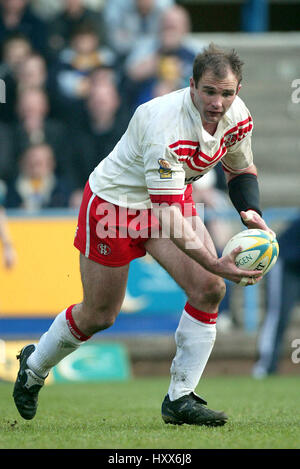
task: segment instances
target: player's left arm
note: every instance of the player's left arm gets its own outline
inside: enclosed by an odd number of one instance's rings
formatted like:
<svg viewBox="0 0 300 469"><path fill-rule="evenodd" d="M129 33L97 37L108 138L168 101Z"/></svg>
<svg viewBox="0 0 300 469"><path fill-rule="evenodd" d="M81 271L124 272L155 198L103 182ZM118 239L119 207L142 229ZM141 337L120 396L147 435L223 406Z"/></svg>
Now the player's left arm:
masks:
<svg viewBox="0 0 300 469"><path fill-rule="evenodd" d="M228 185L230 199L240 215L243 223L249 229L261 229L271 233L274 238L276 237L275 233L269 228L262 215L262 211L260 205L260 197L259 186L257 176L257 167L252 163L246 170L238 174L232 172L226 169L225 173Z"/></svg>

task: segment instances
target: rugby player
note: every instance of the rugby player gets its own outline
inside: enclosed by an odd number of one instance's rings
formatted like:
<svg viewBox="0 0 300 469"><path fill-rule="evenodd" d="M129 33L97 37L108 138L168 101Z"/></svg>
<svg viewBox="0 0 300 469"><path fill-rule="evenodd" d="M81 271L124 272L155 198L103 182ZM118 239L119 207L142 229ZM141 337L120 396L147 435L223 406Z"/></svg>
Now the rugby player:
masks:
<svg viewBox="0 0 300 469"><path fill-rule="evenodd" d="M256 271L243 271L236 266L234 260L240 248L235 249L230 255L218 258L211 238L197 213L192 198L192 184L221 161L227 178L230 198L247 228L269 229L262 217L256 169L251 148L252 118L248 109L238 95L241 87L243 64L235 51L226 52L212 45L196 56L189 87L154 99L138 107L131 120L127 130L110 154L94 169L85 187L74 244L80 250L80 268L84 295L81 303L69 306L59 314L37 345L31 344L24 347L19 356L20 368L13 392L15 403L23 418L32 419L36 413L38 394L51 368L96 333L113 325L122 305L126 289L129 265L132 260L148 253L160 263L186 293L187 301L175 335L177 349L171 368L170 385L162 405L162 418L166 423L216 426L225 424L228 416L223 412L208 409L206 401L194 393L210 355L215 341L218 307L225 293L224 278L246 286L258 282L262 276Z"/></svg>

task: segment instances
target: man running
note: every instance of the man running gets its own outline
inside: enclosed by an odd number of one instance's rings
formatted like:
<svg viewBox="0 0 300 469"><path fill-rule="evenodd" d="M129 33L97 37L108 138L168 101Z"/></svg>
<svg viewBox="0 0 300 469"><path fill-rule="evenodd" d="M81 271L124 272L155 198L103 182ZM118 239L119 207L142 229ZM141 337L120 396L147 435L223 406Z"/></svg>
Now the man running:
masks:
<svg viewBox="0 0 300 469"><path fill-rule="evenodd" d="M239 248L227 256L218 259L214 245L193 204L191 183L201 177L221 161L227 177L230 197L247 228L269 229L261 216L256 168L253 163L251 144L252 118L243 101L238 97L242 78L242 63L235 51L226 52L211 45L196 57L189 87L152 100L138 107L129 124L128 129L112 151L93 171L85 188L74 245L80 250L80 268L84 294L82 303L70 306L59 314L37 345L30 344L24 347L19 355L20 368L14 390L15 403L23 418L32 419L36 413L38 394L51 368L96 333L109 327L113 324L121 308L126 290L129 265L132 260L148 253L160 263L186 293L187 301L175 335L177 350L172 364L170 385L162 406L162 416L165 423L222 426L227 420L226 414L208 409L205 401L194 392L209 358L216 336L216 323L219 305L225 293L224 278L243 285L252 285L262 278L257 271L244 271L236 267L234 260Z"/></svg>

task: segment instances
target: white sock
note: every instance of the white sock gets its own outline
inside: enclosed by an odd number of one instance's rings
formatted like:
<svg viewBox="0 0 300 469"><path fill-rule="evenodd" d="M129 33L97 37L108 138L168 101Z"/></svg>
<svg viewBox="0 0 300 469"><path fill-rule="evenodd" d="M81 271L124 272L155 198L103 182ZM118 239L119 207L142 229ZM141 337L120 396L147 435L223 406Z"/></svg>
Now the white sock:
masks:
<svg viewBox="0 0 300 469"><path fill-rule="evenodd" d="M211 324L202 322L191 316L184 310L175 334L175 339L177 348L176 353L171 366L171 380L168 392L170 400L175 400L194 391L201 377L213 347L216 335L216 323Z"/></svg>
<svg viewBox="0 0 300 469"><path fill-rule="evenodd" d="M37 344L34 352L29 357L27 361L28 367L38 375L43 378L47 376L52 367L61 361L65 357L77 349L88 337L82 336L78 330L74 330L75 324L66 317L66 313L68 313L70 318L72 306L62 312L57 316L47 332L41 336L39 343ZM74 332L79 338L75 337Z"/></svg>

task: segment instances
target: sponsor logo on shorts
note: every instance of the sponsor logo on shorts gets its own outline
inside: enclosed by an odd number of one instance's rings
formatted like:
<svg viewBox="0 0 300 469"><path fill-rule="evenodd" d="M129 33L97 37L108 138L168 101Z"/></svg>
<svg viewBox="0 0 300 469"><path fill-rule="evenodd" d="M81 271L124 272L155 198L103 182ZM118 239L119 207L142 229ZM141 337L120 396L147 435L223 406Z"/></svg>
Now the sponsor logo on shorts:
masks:
<svg viewBox="0 0 300 469"><path fill-rule="evenodd" d="M97 248L100 254L106 256L111 254L111 249L108 245L104 243L101 243L97 245Z"/></svg>

